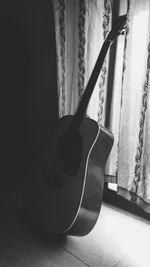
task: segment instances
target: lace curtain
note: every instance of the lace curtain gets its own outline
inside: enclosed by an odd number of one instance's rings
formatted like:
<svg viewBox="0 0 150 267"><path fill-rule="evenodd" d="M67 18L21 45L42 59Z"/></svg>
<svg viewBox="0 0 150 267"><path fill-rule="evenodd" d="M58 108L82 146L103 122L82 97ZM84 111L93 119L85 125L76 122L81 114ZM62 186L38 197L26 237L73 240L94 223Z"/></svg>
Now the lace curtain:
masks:
<svg viewBox="0 0 150 267"><path fill-rule="evenodd" d="M150 59L150 30L150 13L149 0L124 0L120 2L120 15L123 11L128 13L126 35L118 37L115 60L114 75L111 86L112 92L110 104L108 108L108 87L110 72L110 51L107 55L98 79L87 110L87 115L94 119L101 125L105 125L106 119L106 111L109 107L110 113L108 123L108 127L114 134L115 140L114 145L106 166L106 181L117 181L118 185L118 194L141 206L145 211L150 212L150 111L149 81ZM57 51L58 81L59 105L59 113L60 117L67 114L74 114L77 106L81 98L95 63L101 47L111 27L113 14L113 0L77 0L53 0L55 20Z"/></svg>

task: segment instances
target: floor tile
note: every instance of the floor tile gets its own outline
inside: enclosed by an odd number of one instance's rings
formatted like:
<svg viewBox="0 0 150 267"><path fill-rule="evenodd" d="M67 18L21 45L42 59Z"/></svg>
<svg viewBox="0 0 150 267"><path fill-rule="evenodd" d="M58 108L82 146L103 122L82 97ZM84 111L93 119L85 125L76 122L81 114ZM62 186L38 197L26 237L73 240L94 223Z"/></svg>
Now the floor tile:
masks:
<svg viewBox="0 0 150 267"><path fill-rule="evenodd" d="M134 257L128 255L121 260L114 266L112 267L149 267L150 263L150 260L148 260L148 261L143 258L142 262L140 261L139 261L138 257L136 258L132 258Z"/></svg>

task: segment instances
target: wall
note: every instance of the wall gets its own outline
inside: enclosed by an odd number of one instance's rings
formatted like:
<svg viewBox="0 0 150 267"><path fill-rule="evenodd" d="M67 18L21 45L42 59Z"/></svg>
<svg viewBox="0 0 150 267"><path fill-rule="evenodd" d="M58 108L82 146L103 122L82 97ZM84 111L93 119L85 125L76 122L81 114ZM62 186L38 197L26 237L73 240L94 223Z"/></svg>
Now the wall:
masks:
<svg viewBox="0 0 150 267"><path fill-rule="evenodd" d="M43 144L47 142L49 133L51 129L51 121L56 120L58 115L56 73L56 60L55 41L53 20L52 5L48 0L9 0L7 1L1 1L0 5L1 45L0 54L1 76L0 82L1 98L1 157L0 180L0 192L8 192L19 191L23 181L26 172L29 165L36 161L39 157Z"/></svg>

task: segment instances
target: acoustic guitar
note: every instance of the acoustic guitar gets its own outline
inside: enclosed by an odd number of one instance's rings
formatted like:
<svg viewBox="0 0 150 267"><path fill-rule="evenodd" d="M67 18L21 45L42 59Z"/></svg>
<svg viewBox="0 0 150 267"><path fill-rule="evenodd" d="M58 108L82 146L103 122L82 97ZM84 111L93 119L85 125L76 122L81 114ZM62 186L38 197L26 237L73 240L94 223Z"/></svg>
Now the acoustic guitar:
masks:
<svg viewBox="0 0 150 267"><path fill-rule="evenodd" d="M43 218L43 222L50 231L69 235L82 236L88 234L93 228L99 216L102 201L103 191L105 165L113 144L113 134L107 129L105 127L99 126L97 122L85 116L86 110L97 80L107 52L111 44L124 29L126 21L126 15L118 17L117 21L105 40L100 52L94 68L75 115L68 115L59 119L53 133L45 152L46 156L42 167L43 171L40 178L43 179L46 185L46 189L49 193L48 200L48 209L44 207L43 195L39 200L41 209L39 217ZM48 220L46 220L45 213L49 212L50 215Z"/></svg>

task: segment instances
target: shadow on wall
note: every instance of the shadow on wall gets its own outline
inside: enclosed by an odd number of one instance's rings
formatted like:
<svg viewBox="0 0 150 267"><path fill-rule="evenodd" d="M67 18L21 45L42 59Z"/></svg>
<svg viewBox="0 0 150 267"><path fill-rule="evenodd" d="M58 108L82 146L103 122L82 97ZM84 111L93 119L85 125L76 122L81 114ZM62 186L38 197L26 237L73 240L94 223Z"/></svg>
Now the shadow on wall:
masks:
<svg viewBox="0 0 150 267"><path fill-rule="evenodd" d="M47 143L48 135L51 129L51 121L55 121L58 116L57 93L57 87L55 39L54 27L53 20L52 3L47 0L25 0L21 1L17 0L13 1L4 1L0 4L1 34L1 46L0 53L1 75L0 83L1 95L1 148L1 156L0 191L18 191L23 181L24 174L26 173L28 166L38 159L43 143Z"/></svg>

